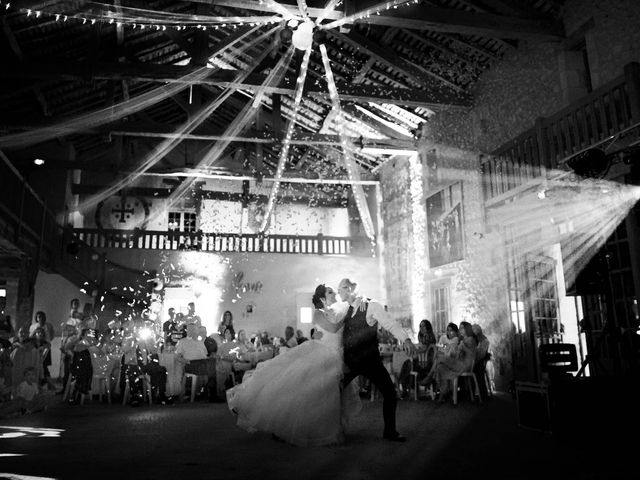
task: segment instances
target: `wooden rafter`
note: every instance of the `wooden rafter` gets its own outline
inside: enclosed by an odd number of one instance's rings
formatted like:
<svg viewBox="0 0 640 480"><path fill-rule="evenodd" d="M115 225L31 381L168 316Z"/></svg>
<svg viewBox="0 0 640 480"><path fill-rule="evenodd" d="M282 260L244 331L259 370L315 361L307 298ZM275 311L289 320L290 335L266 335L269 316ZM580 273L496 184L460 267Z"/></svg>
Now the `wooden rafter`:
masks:
<svg viewBox="0 0 640 480"><path fill-rule="evenodd" d="M404 5L397 9L383 10L380 14L358 19L357 23L366 23L422 30L429 30L499 38L551 40L563 40L564 32L560 25L546 19L533 19L486 13L470 12L453 8L449 9L420 5ZM264 2L257 0L216 0L214 4L248 10L273 13L273 9ZM381 3L380 0L349 0L349 11L358 12ZM278 3L294 15L299 15L297 0L280 0ZM344 18L345 12L335 9L327 17L328 21ZM309 8L309 14L313 19L323 10L318 8ZM196 2L211 4L211 0L192 0Z"/></svg>
<svg viewBox="0 0 640 480"><path fill-rule="evenodd" d="M172 65L107 63L86 64L82 63L42 63L5 64L0 71L0 79L74 80L119 79L127 79L131 81L151 81L163 83L183 82L182 78L193 71L193 67ZM425 107L433 109L457 107L466 109L470 104L470 96L455 92L449 93L442 91L425 91L384 86L379 87L361 85L355 86L338 82L337 87L341 97L358 102L376 101L393 104ZM251 73L243 83L232 82L237 72L228 70L214 72L208 77L193 83L224 88L229 87L254 91L260 87L267 75ZM265 92L293 95L294 91L295 79L285 79L281 86L265 88ZM304 92L313 97L328 97L327 88L314 86ZM411 65L411 70L418 70Z"/></svg>
<svg viewBox="0 0 640 480"><path fill-rule="evenodd" d="M492 38L521 39L530 39L548 41L559 41L565 38L563 27L558 23L551 20L530 19L485 13L472 12L456 9L450 9L419 5L407 5L400 8L381 11L380 15L373 15L358 20L359 23L364 23L403 28L475 35ZM369 6L375 5L380 2L369 0L358 0L357 5L357 11L365 10Z"/></svg>

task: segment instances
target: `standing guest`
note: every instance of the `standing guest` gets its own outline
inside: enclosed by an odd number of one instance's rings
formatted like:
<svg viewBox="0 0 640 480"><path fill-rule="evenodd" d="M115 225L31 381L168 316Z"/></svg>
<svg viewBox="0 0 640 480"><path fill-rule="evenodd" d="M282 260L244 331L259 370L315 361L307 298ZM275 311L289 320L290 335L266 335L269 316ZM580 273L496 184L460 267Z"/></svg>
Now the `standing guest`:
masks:
<svg viewBox="0 0 640 480"><path fill-rule="evenodd" d="M185 317L185 322L188 326L190 324L194 324L200 327L201 325L201 318L195 312L195 303L191 301L188 305L188 311Z"/></svg>
<svg viewBox="0 0 640 480"><path fill-rule="evenodd" d="M141 405L143 398L142 368L143 362L141 349L139 347L139 340L137 334L138 328L134 321L129 319L123 323L123 335L121 347L122 352L119 384L122 395L125 395L126 384L127 378L129 381L129 404L135 408Z"/></svg>
<svg viewBox="0 0 640 480"><path fill-rule="evenodd" d="M0 347L10 348L11 344L12 343L8 340L14 336L14 331L11 322L11 317L0 313Z"/></svg>
<svg viewBox="0 0 640 480"><path fill-rule="evenodd" d="M66 347L72 351L71 375L75 379L74 390L70 396L69 403L74 404L78 403L80 394L87 394L90 392L93 373L93 368L91 356L90 347L94 346L97 342L95 330L86 328L81 331L79 335L72 337Z"/></svg>
<svg viewBox="0 0 640 480"><path fill-rule="evenodd" d="M55 336L54 332L54 328L52 324L47 321L46 314L42 311L37 311L34 321L30 326L29 331L29 336L33 336L34 333L37 328L43 328L45 336L44 338L47 342L51 342Z"/></svg>
<svg viewBox="0 0 640 480"><path fill-rule="evenodd" d="M169 318L163 323L162 328L164 339L165 344L175 344L171 336L173 331L177 329L177 323L175 319L175 308L170 307L167 312Z"/></svg>
<svg viewBox="0 0 640 480"><path fill-rule="evenodd" d="M51 379L51 374L48 368L52 365L51 356L51 346L50 342L46 340L46 334L44 328L39 327L35 329L31 338L33 339L34 343L39 350L42 360L43 377L41 381L41 384L48 387L53 387L53 383ZM50 388L53 390L56 388Z"/></svg>
<svg viewBox="0 0 640 480"><path fill-rule="evenodd" d="M70 301L70 312L68 318L65 323L73 326L78 327L83 316L79 309L80 303L79 299L75 298Z"/></svg>
<svg viewBox="0 0 640 480"><path fill-rule="evenodd" d="M308 338L304 336L303 330L299 329L296 332L296 338L298 345L305 342L306 341L308 341Z"/></svg>
<svg viewBox="0 0 640 480"><path fill-rule="evenodd" d="M231 312L227 310L223 314L221 322L218 328L218 332L223 338L225 329L230 329L235 338L235 330L233 326L233 317Z"/></svg>
<svg viewBox="0 0 640 480"><path fill-rule="evenodd" d="M93 307L92 303L88 302L87 301L84 305L82 313L82 321L83 321L85 325L91 320L91 317L93 313ZM90 327L85 327L88 328Z"/></svg>
<svg viewBox="0 0 640 480"><path fill-rule="evenodd" d="M176 346L178 341L186 336L186 325L180 322L184 319L184 315L180 313L175 314L175 310L173 307L168 310L169 319L163 323L164 344Z"/></svg>

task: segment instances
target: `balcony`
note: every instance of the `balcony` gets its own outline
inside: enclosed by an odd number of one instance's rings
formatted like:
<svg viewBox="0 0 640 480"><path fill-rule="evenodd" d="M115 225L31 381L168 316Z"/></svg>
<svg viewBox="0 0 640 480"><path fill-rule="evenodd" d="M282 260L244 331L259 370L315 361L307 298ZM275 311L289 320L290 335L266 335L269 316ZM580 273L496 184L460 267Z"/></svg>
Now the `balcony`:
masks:
<svg viewBox="0 0 640 480"><path fill-rule="evenodd" d="M640 63L631 63L625 67L624 74L599 88L550 117L537 119L535 126L495 150L481 165L485 201L488 207L494 205L536 182L536 180L545 176L548 170L566 168L563 163L573 155L606 142L616 135L635 132L636 136L640 137Z"/></svg>
<svg viewBox="0 0 640 480"><path fill-rule="evenodd" d="M208 252L213 253L264 253L357 256L373 256L375 249L365 237L336 237L319 234L314 236L296 235L277 235L216 233L165 231L129 230L73 229L73 234L77 241L95 249L131 249Z"/></svg>

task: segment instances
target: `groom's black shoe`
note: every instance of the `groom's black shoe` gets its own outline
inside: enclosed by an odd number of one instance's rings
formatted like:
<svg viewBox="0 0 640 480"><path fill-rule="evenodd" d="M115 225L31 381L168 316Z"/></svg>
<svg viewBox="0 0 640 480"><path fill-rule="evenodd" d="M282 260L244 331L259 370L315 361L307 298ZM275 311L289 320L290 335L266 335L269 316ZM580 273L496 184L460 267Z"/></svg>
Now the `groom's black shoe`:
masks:
<svg viewBox="0 0 640 480"><path fill-rule="evenodd" d="M396 432L392 433L388 433L390 434L385 433L382 437L386 440L397 442L404 442L406 441L406 437Z"/></svg>

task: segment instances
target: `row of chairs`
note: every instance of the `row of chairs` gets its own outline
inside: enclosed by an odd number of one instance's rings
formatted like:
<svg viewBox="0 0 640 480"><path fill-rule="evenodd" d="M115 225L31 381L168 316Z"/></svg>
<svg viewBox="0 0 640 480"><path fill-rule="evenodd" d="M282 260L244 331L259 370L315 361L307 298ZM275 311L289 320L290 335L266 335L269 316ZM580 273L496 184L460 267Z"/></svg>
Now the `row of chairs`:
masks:
<svg viewBox="0 0 640 480"><path fill-rule="evenodd" d="M488 397L493 396L493 391L491 383L486 367L486 360L482 360L480 368L476 369L476 362L474 361L469 370L461 373L452 379L452 401L455 406L458 402L458 393L461 387L460 383L461 379L466 382L465 386L473 403L477 398L479 403L482 403L482 395L477 376L481 376L481 381L485 382L485 390ZM419 373L433 363L436 353L436 345L430 345L427 350L418 354L418 370L411 370L410 374L411 378L410 383L414 400L418 400L420 396L421 388L418 382ZM398 381L397 376L405 360L404 356L399 356L397 361L395 356L392 365L392 377L397 385ZM436 392L432 384L425 388L425 395L435 401ZM372 385L371 394L371 400L375 400L375 389Z"/></svg>

